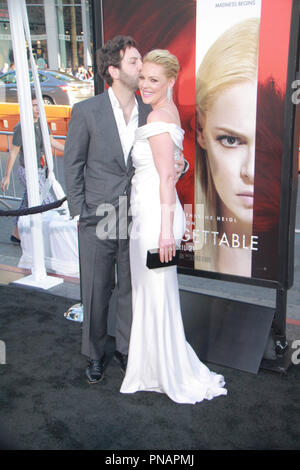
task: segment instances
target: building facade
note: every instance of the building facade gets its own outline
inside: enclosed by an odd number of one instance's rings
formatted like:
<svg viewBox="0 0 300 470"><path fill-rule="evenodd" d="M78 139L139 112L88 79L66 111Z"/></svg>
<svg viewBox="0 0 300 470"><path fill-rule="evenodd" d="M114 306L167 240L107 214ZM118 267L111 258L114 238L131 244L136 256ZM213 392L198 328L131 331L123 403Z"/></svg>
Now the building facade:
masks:
<svg viewBox="0 0 300 470"><path fill-rule="evenodd" d="M75 74L79 67L83 67L87 70L88 67L92 66L92 32L91 0L26 0L26 3L31 34L33 53L35 57L39 68L66 71ZM7 1L0 2L0 71L3 73L14 67L14 62Z"/></svg>

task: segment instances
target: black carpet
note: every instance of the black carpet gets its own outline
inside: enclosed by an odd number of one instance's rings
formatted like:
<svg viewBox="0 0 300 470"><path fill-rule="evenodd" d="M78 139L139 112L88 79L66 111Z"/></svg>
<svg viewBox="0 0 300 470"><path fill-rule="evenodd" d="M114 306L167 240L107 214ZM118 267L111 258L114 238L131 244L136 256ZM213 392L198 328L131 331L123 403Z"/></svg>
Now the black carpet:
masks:
<svg viewBox="0 0 300 470"><path fill-rule="evenodd" d="M103 382L95 385L88 385L84 376L86 360L80 353L81 337L81 324L64 319L63 313L75 302L47 293L15 286L0 286L0 339L6 343L6 364L0 365L0 432L2 449L55 450L91 449L120 450L145 450L250 449L300 449L300 366L291 366L285 376L261 370L257 375L209 364L211 369L225 376L229 395L194 405L178 405L162 394L142 392L131 395L119 394L122 376L119 366L112 360L108 364ZM108 346L109 355L114 350L112 337Z"/></svg>

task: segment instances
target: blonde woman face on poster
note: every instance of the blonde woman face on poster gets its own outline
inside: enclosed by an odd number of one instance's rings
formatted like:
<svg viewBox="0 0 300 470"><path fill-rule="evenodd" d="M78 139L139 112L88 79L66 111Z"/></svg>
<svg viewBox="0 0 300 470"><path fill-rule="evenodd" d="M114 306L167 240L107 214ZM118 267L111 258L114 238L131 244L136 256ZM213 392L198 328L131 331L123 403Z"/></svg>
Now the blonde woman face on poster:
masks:
<svg viewBox="0 0 300 470"><path fill-rule="evenodd" d="M231 274L250 276L252 259L252 238L255 150L257 87L257 71L259 39L259 18L249 18L229 28L211 45L201 62L197 73L196 81L197 141L195 168L195 201L202 212L195 216L195 232L197 236L195 243L195 265L197 269L211 270Z"/></svg>
<svg viewBox="0 0 300 470"><path fill-rule="evenodd" d="M218 215L236 218L244 227L247 233L247 225L252 225L253 213L255 141L256 101L257 90L256 82L249 80L237 83L223 90L216 96L201 122L197 137L198 143L207 153L208 164L213 182L218 196Z"/></svg>

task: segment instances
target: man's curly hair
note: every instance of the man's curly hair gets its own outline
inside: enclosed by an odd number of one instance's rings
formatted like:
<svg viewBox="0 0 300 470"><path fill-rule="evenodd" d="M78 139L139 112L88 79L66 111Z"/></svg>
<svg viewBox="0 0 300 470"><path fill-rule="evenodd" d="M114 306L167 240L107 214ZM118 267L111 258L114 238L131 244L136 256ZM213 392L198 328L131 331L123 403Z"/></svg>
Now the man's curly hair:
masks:
<svg viewBox="0 0 300 470"><path fill-rule="evenodd" d="M131 47L137 47L135 40L129 36L118 35L112 39L107 41L105 45L101 48L97 50L97 66L99 75L104 79L108 86L111 86L113 82L112 78L108 70L109 66L113 66L120 69L120 64L124 54L126 48Z"/></svg>

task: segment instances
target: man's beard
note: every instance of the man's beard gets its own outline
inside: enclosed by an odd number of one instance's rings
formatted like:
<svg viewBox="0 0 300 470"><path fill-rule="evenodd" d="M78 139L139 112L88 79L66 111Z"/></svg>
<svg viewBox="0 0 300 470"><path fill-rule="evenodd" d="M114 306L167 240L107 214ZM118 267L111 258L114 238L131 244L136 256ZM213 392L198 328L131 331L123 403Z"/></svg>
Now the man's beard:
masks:
<svg viewBox="0 0 300 470"><path fill-rule="evenodd" d="M135 78L130 76L124 72L125 71L120 70L119 78L121 83L127 88L131 91L135 92L138 88L138 78Z"/></svg>

